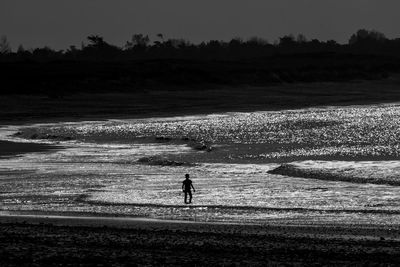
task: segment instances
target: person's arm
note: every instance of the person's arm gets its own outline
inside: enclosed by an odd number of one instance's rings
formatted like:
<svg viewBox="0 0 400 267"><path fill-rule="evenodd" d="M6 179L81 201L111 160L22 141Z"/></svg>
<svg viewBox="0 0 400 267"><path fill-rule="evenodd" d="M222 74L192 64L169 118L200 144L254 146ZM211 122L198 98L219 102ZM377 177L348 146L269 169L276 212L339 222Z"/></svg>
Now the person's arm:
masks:
<svg viewBox="0 0 400 267"><path fill-rule="evenodd" d="M182 183L182 189L184 192L184 183Z"/></svg>
<svg viewBox="0 0 400 267"><path fill-rule="evenodd" d="M194 192L195 192L195 189L192 183L191 186L192 187Z"/></svg>

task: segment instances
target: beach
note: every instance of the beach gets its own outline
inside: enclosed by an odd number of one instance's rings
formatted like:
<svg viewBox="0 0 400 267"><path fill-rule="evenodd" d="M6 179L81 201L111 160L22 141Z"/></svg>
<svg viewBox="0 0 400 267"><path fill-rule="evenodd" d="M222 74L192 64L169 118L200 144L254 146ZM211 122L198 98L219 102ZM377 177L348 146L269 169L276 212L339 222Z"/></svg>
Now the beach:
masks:
<svg viewBox="0 0 400 267"><path fill-rule="evenodd" d="M386 103L398 84L391 81L374 81L368 84L374 88L384 88L384 104L358 99L346 102L335 102L338 106L327 106L329 96L323 104L300 102L295 105L277 101L275 106L257 101L260 90L245 101L227 103L230 99L220 100L219 104L202 102L200 95L183 94L180 99L189 99L187 105L178 106L166 95L156 97L160 102L163 97L170 99L158 108L146 95L143 105L132 105L134 96L96 96L108 104L102 107L97 100L85 108L83 99L39 100L33 105L3 113L0 132L0 247L0 266L34 265L104 265L175 266L190 265L243 266L288 265L396 265L400 260L400 243L399 152L400 138L397 134L400 110L399 103ZM192 175L196 191L193 205L185 206L180 188L185 172ZM51 107L49 118L40 112L43 105ZM361 88L360 83L348 83L341 88ZM54 103L70 103L64 108ZM287 85L286 90L294 90L295 86ZM125 100L119 107L118 100Z"/></svg>
<svg viewBox="0 0 400 267"><path fill-rule="evenodd" d="M238 266L293 265L336 265L340 266L361 265L397 265L400 259L400 231L399 227L363 226L350 226L321 225L311 226L247 225L204 223L194 223L141 219L53 216L21 216L0 216L0 261L3 266L15 266L28 265L32 266L55 265L79 265L83 266L102 265L124 266L128 265L151 266L185 266L189 265Z"/></svg>

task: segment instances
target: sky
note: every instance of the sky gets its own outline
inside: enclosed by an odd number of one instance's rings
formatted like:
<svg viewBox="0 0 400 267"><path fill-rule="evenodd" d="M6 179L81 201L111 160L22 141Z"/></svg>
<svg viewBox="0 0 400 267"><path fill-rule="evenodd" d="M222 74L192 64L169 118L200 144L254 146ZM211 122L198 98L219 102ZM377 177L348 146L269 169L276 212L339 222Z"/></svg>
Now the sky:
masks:
<svg viewBox="0 0 400 267"><path fill-rule="evenodd" d="M80 45L88 35L95 34L102 35L107 42L122 46L135 33L149 34L152 40L157 40L156 34L161 33L167 38L183 38L196 43L208 40L228 40L235 37L249 38L255 36L264 38L272 43L283 35L303 33L309 39L316 38L322 40L334 39L341 43L347 42L351 34L362 28L383 32L389 38L400 37L400 18L398 14L400 7L400 0L200 0L60 0L0 0L0 35L6 35L14 50L20 43L26 48L49 46L56 49L65 49L72 45Z"/></svg>

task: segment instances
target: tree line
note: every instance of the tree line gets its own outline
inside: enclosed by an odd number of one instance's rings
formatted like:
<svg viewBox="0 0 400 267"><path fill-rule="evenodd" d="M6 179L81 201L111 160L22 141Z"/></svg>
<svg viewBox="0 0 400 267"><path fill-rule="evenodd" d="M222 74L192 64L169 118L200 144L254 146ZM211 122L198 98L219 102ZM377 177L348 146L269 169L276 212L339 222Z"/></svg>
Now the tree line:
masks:
<svg viewBox="0 0 400 267"><path fill-rule="evenodd" d="M291 54L318 54L325 53L358 54L400 56L400 38L390 39L383 34L377 31L361 29L351 36L347 44L340 44L333 40L323 41L316 39L308 40L304 35L300 34L298 36L288 35L281 37L278 41L271 43L264 39L255 37L245 40L237 38L227 41L212 40L195 44L183 39L165 39L162 33L157 35L157 40L151 41L148 35L140 34L134 34L128 42L122 47L111 44L98 35L88 35L86 42L82 43L81 47L71 46L65 50L55 50L49 47L25 49L21 44L16 51L12 51L10 44L6 36L0 37L0 61L55 61L59 60L82 61L122 61L150 59L182 59L205 60L237 60L286 55Z"/></svg>
<svg viewBox="0 0 400 267"><path fill-rule="evenodd" d="M400 39L388 39L381 33L374 31L360 30L351 36L347 44L340 44L334 41L309 40L303 35L294 36L290 35L281 37L278 41L272 44L261 38L251 38L247 40L236 38L229 41L211 41L194 44L182 39L167 39L160 33L154 42L147 35L135 34L122 48L106 42L103 37L96 35L89 35L86 42L79 47L72 46L65 50L55 50L48 47L25 50L22 46L13 52L6 37L0 38L0 72L2 76L2 89L0 94L23 94L46 95L53 98L75 93L124 92L141 92L145 90L174 90L180 88L201 90L210 87L240 87L244 85L265 86L284 83L341 82L353 80L370 80L383 79L400 71Z"/></svg>

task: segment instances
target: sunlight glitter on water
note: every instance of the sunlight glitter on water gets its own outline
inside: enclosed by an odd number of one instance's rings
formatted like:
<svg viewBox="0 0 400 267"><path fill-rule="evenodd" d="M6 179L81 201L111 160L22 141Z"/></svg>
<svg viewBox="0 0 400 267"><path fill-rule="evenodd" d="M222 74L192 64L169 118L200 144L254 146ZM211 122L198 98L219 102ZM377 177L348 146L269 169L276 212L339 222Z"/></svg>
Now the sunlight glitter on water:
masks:
<svg viewBox="0 0 400 267"><path fill-rule="evenodd" d="M266 151L275 153L270 157L290 156L329 155L339 154L343 156L382 156L397 157L400 137L399 127L400 123L400 108L396 105L376 105L378 106L314 109L287 111L244 113L233 113L217 116L196 116L172 118L165 118L145 120L114 120L102 122L67 123L33 128L33 132L40 136L48 134L71 137L80 140L96 142L133 142L145 138L166 137L179 141L185 138L216 144L246 144L250 145L271 144L281 146L279 151Z"/></svg>
<svg viewBox="0 0 400 267"><path fill-rule="evenodd" d="M0 159L0 200L2 210L68 211L106 213L122 215L180 219L192 219L212 221L267 222L273 220L355 223L393 223L400 218L400 186L390 186L400 177L400 164L398 160L400 136L397 130L400 124L400 105L377 105L375 106L327 108L284 111L245 113L236 113L182 117L44 124L19 127L20 135L12 137L8 136L19 129L12 127L0 129L2 140L17 140L52 143L62 145L64 149L42 153L32 153L8 159ZM180 187L185 173L190 173L197 191L194 195L194 203L189 207L183 206L183 197ZM267 173L285 162L289 163L300 177ZM369 179L366 184L362 179Z"/></svg>

